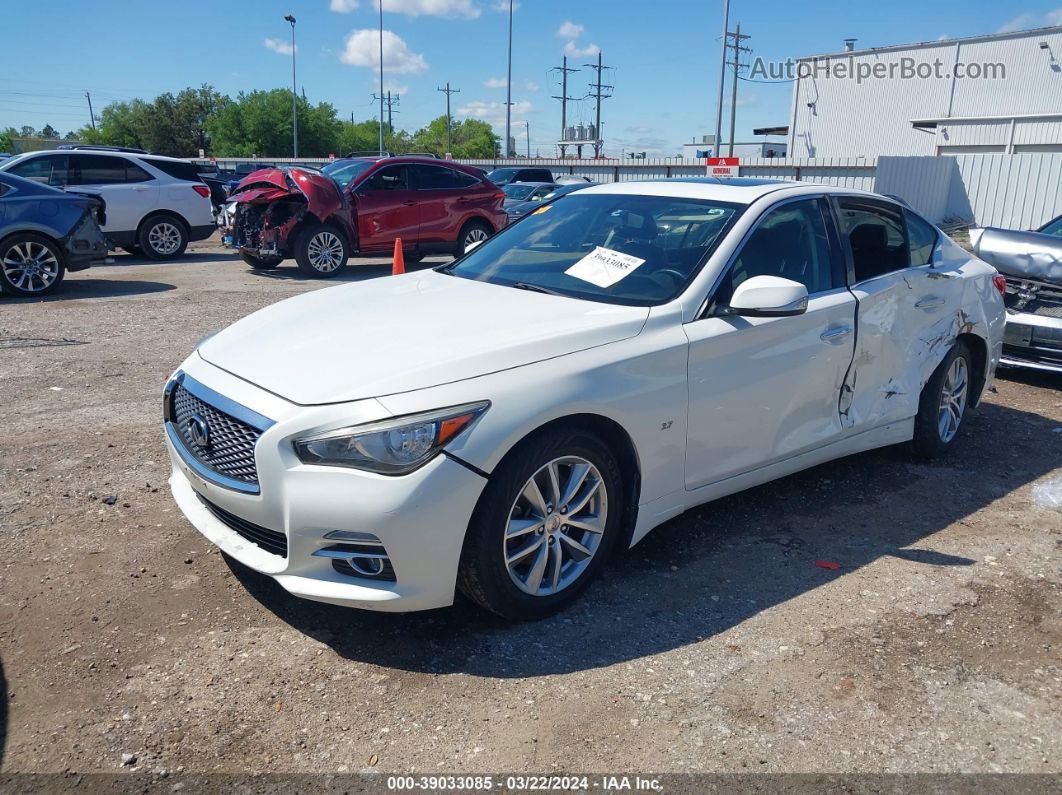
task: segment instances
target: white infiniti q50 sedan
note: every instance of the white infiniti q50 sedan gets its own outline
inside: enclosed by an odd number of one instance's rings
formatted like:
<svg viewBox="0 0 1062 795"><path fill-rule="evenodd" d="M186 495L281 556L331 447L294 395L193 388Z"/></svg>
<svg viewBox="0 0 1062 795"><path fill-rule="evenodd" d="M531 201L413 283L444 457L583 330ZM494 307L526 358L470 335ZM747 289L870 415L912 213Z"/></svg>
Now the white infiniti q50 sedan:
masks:
<svg viewBox="0 0 1062 795"><path fill-rule="evenodd" d="M600 185L564 196L532 212L450 265L307 293L256 312L203 342L165 386L164 409L174 497L188 520L221 550L303 598L378 610L409 611L450 605L457 589L488 609L514 620L541 617L569 603L599 574L611 551L634 545L656 526L698 504L849 454L903 442L921 457L946 452L994 376L1004 334L1003 279L907 207L873 193L788 182L702 179Z"/></svg>

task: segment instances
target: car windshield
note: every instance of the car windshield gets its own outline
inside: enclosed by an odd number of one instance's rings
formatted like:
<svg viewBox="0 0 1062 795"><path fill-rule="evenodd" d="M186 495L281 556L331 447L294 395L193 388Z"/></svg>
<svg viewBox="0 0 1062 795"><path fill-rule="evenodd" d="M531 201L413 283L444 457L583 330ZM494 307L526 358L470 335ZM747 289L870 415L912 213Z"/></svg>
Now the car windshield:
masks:
<svg viewBox="0 0 1062 795"><path fill-rule="evenodd" d="M1062 215L1040 229L1041 233L1062 237Z"/></svg>
<svg viewBox="0 0 1062 795"><path fill-rule="evenodd" d="M351 160L338 160L323 167L320 171L334 180L340 188L344 188L367 171L374 165L375 161Z"/></svg>
<svg viewBox="0 0 1062 795"><path fill-rule="evenodd" d="M525 183L512 183L502 187L503 191L509 199L524 200L528 198L536 187Z"/></svg>
<svg viewBox="0 0 1062 795"><path fill-rule="evenodd" d="M555 188L542 199L544 200L550 200L582 188L590 187L592 183L568 183L570 184L561 185Z"/></svg>
<svg viewBox="0 0 1062 795"><path fill-rule="evenodd" d="M742 205L721 202L657 196L611 195L575 192L539 208L474 249L468 255L441 270L463 278L604 302L634 305L654 305L673 299L687 286L738 215Z"/></svg>
<svg viewBox="0 0 1062 795"><path fill-rule="evenodd" d="M491 181L497 183L510 180L515 176L519 169L511 168L502 168L500 169L495 169L487 174L487 178Z"/></svg>

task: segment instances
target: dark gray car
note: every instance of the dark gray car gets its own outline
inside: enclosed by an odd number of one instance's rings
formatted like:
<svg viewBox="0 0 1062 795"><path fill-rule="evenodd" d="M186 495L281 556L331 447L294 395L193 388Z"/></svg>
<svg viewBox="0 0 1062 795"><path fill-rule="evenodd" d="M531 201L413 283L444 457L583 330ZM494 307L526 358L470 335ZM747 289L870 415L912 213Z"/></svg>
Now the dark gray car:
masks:
<svg viewBox="0 0 1062 795"><path fill-rule="evenodd" d="M61 283L66 271L81 270L106 257L108 246L100 227L105 221L105 204L99 197L68 192L0 171L0 291L6 295L25 296L42 296L52 291Z"/></svg>

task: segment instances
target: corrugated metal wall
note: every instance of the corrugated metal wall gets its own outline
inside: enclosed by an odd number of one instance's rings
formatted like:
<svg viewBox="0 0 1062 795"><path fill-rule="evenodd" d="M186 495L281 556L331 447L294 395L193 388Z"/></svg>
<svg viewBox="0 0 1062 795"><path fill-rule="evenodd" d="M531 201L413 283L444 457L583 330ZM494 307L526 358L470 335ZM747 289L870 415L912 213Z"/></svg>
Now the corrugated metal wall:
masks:
<svg viewBox="0 0 1062 795"><path fill-rule="evenodd" d="M978 225L1018 229L1034 229L1062 212L1062 153L1030 153L1012 155L990 154L956 155L958 183L969 204Z"/></svg>

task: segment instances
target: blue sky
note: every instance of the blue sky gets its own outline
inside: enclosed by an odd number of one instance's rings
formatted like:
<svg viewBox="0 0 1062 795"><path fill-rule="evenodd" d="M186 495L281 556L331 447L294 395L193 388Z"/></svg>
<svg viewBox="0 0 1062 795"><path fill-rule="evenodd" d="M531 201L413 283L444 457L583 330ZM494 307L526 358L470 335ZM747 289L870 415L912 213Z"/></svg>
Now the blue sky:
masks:
<svg viewBox="0 0 1062 795"><path fill-rule="evenodd" d="M180 3L54 0L47 3L22 3L5 11L3 68L0 72L0 126L49 123L64 132L88 122L83 93L90 90L96 112L110 100L146 97L207 82L226 93L291 85L289 12L297 17L298 83L311 101L330 101L346 118L376 118L377 14L375 0L184 0ZM550 68L559 64L566 49L581 72L570 76L569 95L585 96L592 72L584 67L600 47L616 94L602 106L607 155L619 156L624 149L672 156L683 143L714 129L722 0L520 0L514 16L513 95L514 134L520 151L525 149L524 120L530 124L532 154L551 155L560 128L559 87ZM384 0L385 84L402 96L395 125L414 130L445 111L445 96L435 90L448 81L462 92L453 96L454 115L481 117L504 128L507 0ZM740 22L755 56L780 59L841 50L844 37L857 37L860 48L1062 23L1061 1L1001 3L982 0L892 0L886 2L806 0L732 0L731 22ZM740 84L737 139L751 139L752 127L789 123L790 85ZM570 124L594 119L591 101L570 108Z"/></svg>

